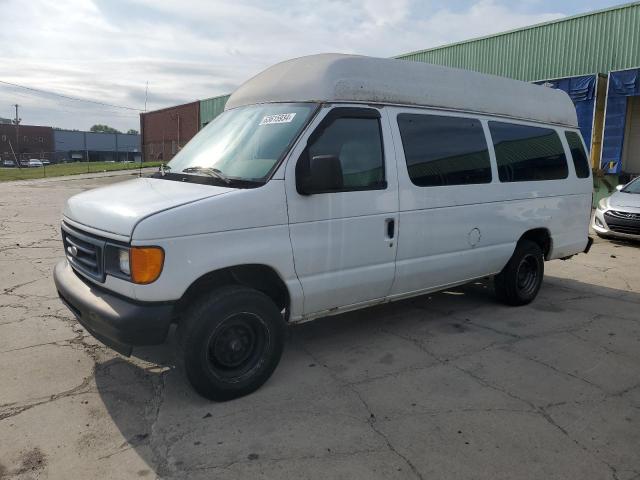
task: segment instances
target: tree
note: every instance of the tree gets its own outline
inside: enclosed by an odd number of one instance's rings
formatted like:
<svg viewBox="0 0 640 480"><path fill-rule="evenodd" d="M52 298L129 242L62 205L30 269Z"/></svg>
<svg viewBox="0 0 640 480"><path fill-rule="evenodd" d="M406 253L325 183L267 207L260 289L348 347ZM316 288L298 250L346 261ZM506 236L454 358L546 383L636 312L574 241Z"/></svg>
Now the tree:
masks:
<svg viewBox="0 0 640 480"><path fill-rule="evenodd" d="M107 125L98 124L94 124L90 129L91 132L100 133L121 133L120 131Z"/></svg>
<svg viewBox="0 0 640 480"><path fill-rule="evenodd" d="M138 130L132 129L130 129L125 133L133 135L137 135L139 134Z"/></svg>

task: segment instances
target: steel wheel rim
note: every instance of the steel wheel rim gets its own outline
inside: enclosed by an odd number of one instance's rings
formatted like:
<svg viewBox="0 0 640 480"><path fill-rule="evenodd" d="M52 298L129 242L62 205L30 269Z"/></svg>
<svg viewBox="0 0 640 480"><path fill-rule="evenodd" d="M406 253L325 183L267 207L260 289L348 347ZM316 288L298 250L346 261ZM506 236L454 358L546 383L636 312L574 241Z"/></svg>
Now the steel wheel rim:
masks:
<svg viewBox="0 0 640 480"><path fill-rule="evenodd" d="M539 267L537 259L533 254L527 254L521 259L516 272L516 286L519 292L527 296L532 295L537 287L539 276Z"/></svg>
<svg viewBox="0 0 640 480"><path fill-rule="evenodd" d="M215 377L227 381L240 381L253 373L262 363L263 358L269 344L269 332L263 320L257 315L247 312L241 312L230 316L220 322L207 341L206 352L208 366L210 371Z"/></svg>

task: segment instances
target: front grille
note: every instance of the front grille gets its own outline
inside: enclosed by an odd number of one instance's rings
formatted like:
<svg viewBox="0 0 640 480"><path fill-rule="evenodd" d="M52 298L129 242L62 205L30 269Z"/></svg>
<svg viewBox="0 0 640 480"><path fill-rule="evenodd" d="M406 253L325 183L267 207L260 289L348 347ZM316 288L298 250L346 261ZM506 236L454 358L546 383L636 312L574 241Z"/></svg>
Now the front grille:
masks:
<svg viewBox="0 0 640 480"><path fill-rule="evenodd" d="M606 212L604 215L605 220L610 230L614 232L633 235L640 235L640 213L624 212L611 210Z"/></svg>
<svg viewBox="0 0 640 480"><path fill-rule="evenodd" d="M605 216L614 219L633 220L640 221L640 213L626 212L611 210L606 212Z"/></svg>
<svg viewBox="0 0 640 480"><path fill-rule="evenodd" d="M62 228L62 235L65 254L72 268L100 282L104 282L104 269L103 254L106 241L99 237L82 232L63 223Z"/></svg>

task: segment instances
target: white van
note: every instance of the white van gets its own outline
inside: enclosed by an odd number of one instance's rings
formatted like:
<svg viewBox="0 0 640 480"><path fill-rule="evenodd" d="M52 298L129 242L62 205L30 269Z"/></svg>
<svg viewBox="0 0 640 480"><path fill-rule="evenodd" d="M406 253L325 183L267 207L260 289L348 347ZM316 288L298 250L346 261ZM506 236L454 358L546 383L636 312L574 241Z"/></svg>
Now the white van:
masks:
<svg viewBox="0 0 640 480"><path fill-rule="evenodd" d="M431 292L495 274L495 294L509 305L522 305L534 300L543 279L543 262L587 251L592 186L591 173L572 102L564 92L508 79L421 63L325 53L276 64L244 84L230 97L224 113L202 130L158 174L82 193L68 200L61 225L66 258L55 267L54 279L61 298L93 336L127 356L134 346L163 343L172 322L176 324L187 376L197 391L209 399L226 400L252 392L268 379L280 359L286 325Z"/></svg>

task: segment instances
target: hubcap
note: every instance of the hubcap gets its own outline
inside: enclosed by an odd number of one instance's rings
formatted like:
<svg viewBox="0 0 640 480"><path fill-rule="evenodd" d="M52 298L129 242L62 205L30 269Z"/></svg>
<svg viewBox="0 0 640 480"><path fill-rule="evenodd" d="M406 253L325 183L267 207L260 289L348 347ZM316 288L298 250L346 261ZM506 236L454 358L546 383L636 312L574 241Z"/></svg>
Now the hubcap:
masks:
<svg viewBox="0 0 640 480"><path fill-rule="evenodd" d="M208 341L207 356L211 371L215 375L230 380L239 379L257 367L268 343L268 331L262 320L257 316L251 313L238 313L229 317L219 324Z"/></svg>
<svg viewBox="0 0 640 480"><path fill-rule="evenodd" d="M517 289L523 294L528 296L534 293L538 282L539 270L537 259L532 255L527 255L522 258L517 270Z"/></svg>

